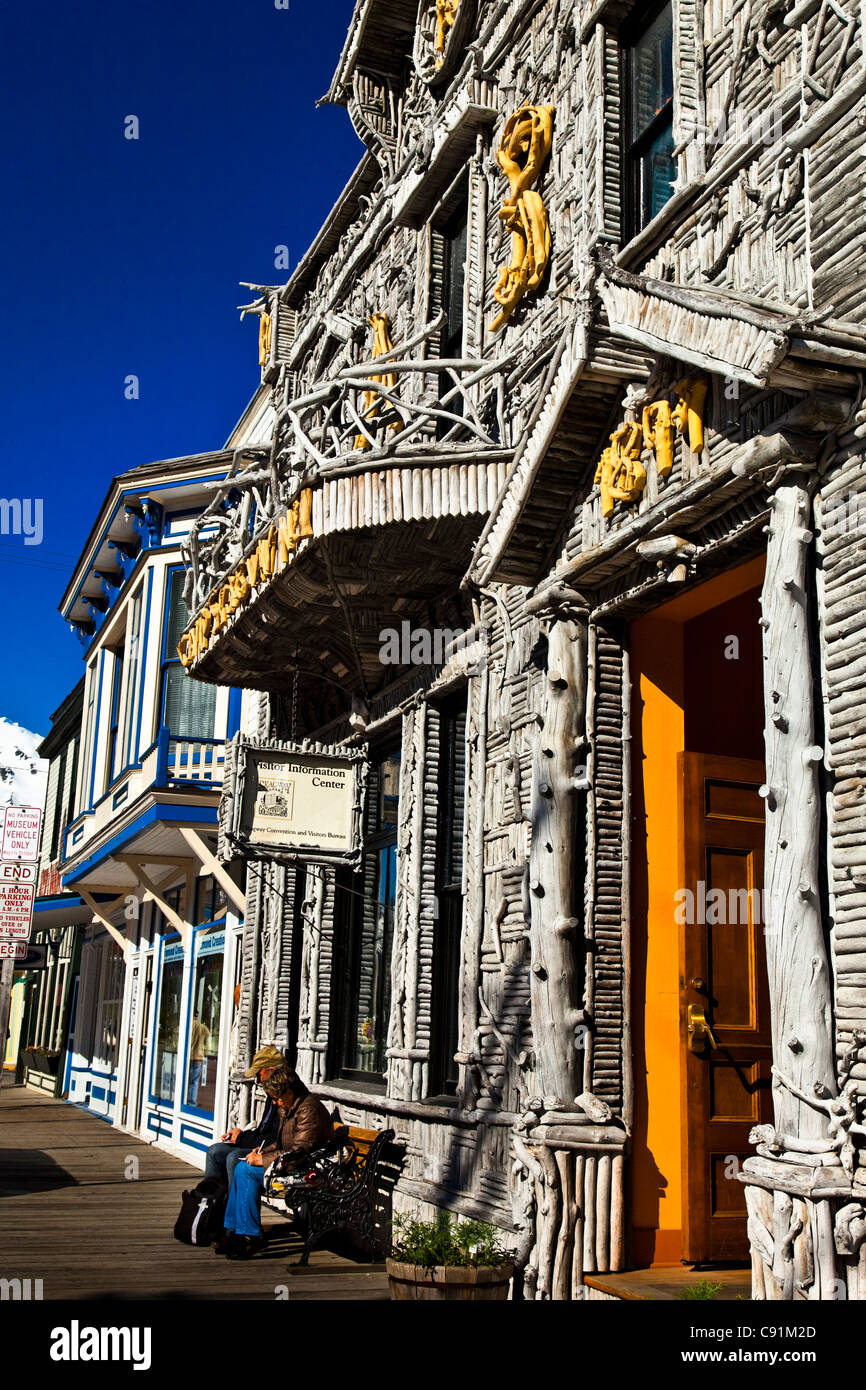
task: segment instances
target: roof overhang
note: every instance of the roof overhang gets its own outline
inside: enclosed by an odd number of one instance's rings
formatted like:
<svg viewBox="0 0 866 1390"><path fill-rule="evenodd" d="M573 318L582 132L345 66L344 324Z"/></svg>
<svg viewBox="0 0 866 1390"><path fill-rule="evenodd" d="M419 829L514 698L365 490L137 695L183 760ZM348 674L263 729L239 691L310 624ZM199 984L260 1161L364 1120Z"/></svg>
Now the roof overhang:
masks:
<svg viewBox="0 0 866 1390"><path fill-rule="evenodd" d="M139 885L140 880L133 860L146 870L148 865L164 875L166 860L193 863L192 853L181 831L181 827L191 827L203 834L216 833L220 792L203 793L197 805L161 794L147 798L149 805L136 804L134 815L118 828L116 822L97 841L88 843L84 857L65 863L62 881L64 887L95 892L130 892Z"/></svg>
<svg viewBox="0 0 866 1390"><path fill-rule="evenodd" d="M406 59L411 50L418 13L418 0L357 0L344 47L324 102L345 105L356 68L396 79L402 75Z"/></svg>
<svg viewBox="0 0 866 1390"><path fill-rule="evenodd" d="M837 395L858 387L858 372L866 369L866 327L846 322L818 321L790 307L763 303L715 289L676 284L623 270L604 249L596 251L596 274L586 293L595 295L595 322L589 330L584 326L591 318L589 297L578 306L571 324L565 325L555 373L546 385L529 428L518 446L503 489L479 539L465 583L480 587L495 581L534 585L541 579L557 540L552 504L558 501L560 525L565 519L567 485L555 447L572 451L572 494L586 477L581 452L588 440L598 449L609 421L609 407L629 384L647 376L651 357L665 357L706 372L763 389ZM550 513L552 527L547 548L542 544L533 518L538 511ZM614 393L606 399L598 384L607 379ZM570 424L569 441L561 441L563 420ZM617 365L612 366L610 348L616 349Z"/></svg>

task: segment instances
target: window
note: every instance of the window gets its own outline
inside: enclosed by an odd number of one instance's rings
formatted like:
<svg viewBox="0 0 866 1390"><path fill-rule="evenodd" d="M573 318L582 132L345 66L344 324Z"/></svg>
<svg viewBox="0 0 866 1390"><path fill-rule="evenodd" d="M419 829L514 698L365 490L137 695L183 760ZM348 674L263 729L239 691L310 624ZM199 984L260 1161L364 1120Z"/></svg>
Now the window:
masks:
<svg viewBox="0 0 866 1390"><path fill-rule="evenodd" d="M61 840L61 833L65 822L64 809L64 795L69 749L69 744L62 749L58 764L54 802L51 808L52 819L50 849L50 861L54 862L57 858Z"/></svg>
<svg viewBox="0 0 866 1390"><path fill-rule="evenodd" d="M188 1030L186 1105L213 1115L214 1111L220 1028L220 1017L225 941L225 929L221 927L197 932L194 963L193 992Z"/></svg>
<svg viewBox="0 0 866 1390"><path fill-rule="evenodd" d="M677 175L677 165L673 155L673 6L670 0L664 6L650 11L651 17L648 22L643 12L640 29L626 31L624 59L625 117L625 234L627 239L635 235L652 220L670 198Z"/></svg>
<svg viewBox="0 0 866 1390"><path fill-rule="evenodd" d="M461 185L460 200L445 222L433 231L433 283L431 289L431 309L434 313L443 312L445 317L440 340L440 354L445 359L461 358L464 354L466 266L468 251L468 196L464 180ZM447 372L441 374L438 384L440 398L455 387L454 378ZM449 403L448 407L453 414L462 415L462 398L457 394ZM440 420L437 424L437 432L440 437L452 427L448 420Z"/></svg>
<svg viewBox="0 0 866 1390"><path fill-rule="evenodd" d="M100 978L99 982L94 1044L94 1063L103 1065L109 1072L113 1073L117 1058L125 973L125 959L123 951L110 939L105 939L102 948Z"/></svg>
<svg viewBox="0 0 866 1390"><path fill-rule="evenodd" d="M454 1057L458 1046L460 970L463 909L463 862L464 856L466 749L466 692L439 709L439 762L437 784L437 803L438 811L435 888L438 911L434 939L430 1072L431 1094L455 1094L459 1074Z"/></svg>
<svg viewBox="0 0 866 1390"><path fill-rule="evenodd" d="M340 897L344 911L344 929L335 940L334 961L338 1024L336 1067L340 1076L358 1080L383 1081L391 998L391 952L393 940L397 861L397 826L399 791L400 752L396 749L381 756L370 769L367 833L361 874L343 876Z"/></svg>
<svg viewBox="0 0 866 1390"><path fill-rule="evenodd" d="M69 783L65 815L61 829L61 833L74 817L74 813L78 772L78 757L80 746L80 741L77 737L69 746ZM61 853L62 851L62 839L61 841Z"/></svg>
<svg viewBox="0 0 866 1390"><path fill-rule="evenodd" d="M153 1093L158 1100L173 1102L178 1066L179 1028L184 968L184 951L181 942L175 942L164 947L157 1019L157 1042L154 1066Z"/></svg>
<svg viewBox="0 0 866 1390"><path fill-rule="evenodd" d="M122 649L114 653L112 685L111 714L108 749L108 783L112 782L120 770L120 749L118 734L121 716L121 700L123 685L124 657Z"/></svg>
<svg viewBox="0 0 866 1390"><path fill-rule="evenodd" d="M194 923L198 925L223 919L226 913L227 900L225 891L216 881L213 876L201 877L196 881Z"/></svg>
<svg viewBox="0 0 866 1390"><path fill-rule="evenodd" d="M126 648L126 683L123 699L123 708L121 721L122 759L121 768L129 767L136 759L137 751L136 702L139 682L142 602L142 593L140 589L130 603Z"/></svg>
<svg viewBox="0 0 866 1390"><path fill-rule="evenodd" d="M94 749L94 729L98 690L101 668L99 661L93 660L88 669L85 705L81 771L81 782L78 803L79 813L86 810L92 805L93 780L94 772L92 764L95 756Z"/></svg>
<svg viewBox="0 0 866 1390"><path fill-rule="evenodd" d="M467 253L467 205L464 201L443 231L443 270L443 307L446 317L443 333L443 356L447 358L463 356L464 314L464 301Z"/></svg>
<svg viewBox="0 0 866 1390"><path fill-rule="evenodd" d="M178 642L191 617L183 597L185 573L183 569L175 569L169 573L168 598L163 656L163 693L162 722L174 737L182 739L207 739L213 737L216 696L216 687L190 678L181 664L177 651Z"/></svg>

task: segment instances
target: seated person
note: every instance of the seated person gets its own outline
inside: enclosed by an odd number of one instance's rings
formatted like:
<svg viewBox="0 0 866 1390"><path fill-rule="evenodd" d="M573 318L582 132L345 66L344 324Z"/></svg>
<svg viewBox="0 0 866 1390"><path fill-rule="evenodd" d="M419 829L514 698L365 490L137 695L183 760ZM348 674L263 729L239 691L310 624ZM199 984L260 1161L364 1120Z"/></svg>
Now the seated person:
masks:
<svg viewBox="0 0 866 1390"><path fill-rule="evenodd" d="M295 1072L287 1066L276 1070L261 1084L266 1093L278 1108L279 1119L271 1138L262 1148L249 1153L236 1164L224 1218L225 1233L214 1249L232 1259L248 1258L265 1244L260 1219L260 1203L264 1185L265 1171L280 1153L291 1150L308 1152L333 1138L333 1121L321 1101L311 1094Z"/></svg>
<svg viewBox="0 0 866 1390"><path fill-rule="evenodd" d="M230 1186L236 1164L252 1149L259 1148L270 1140L280 1114L273 1100L269 1099L261 1119L257 1125L249 1129L243 1130L236 1128L222 1135L221 1141L212 1144L207 1150L205 1171L205 1177L218 1178ZM256 1077L260 1084L271 1076L277 1068L285 1068L287 1064L285 1056L276 1047L268 1045L261 1048L255 1055L252 1065L245 1073L246 1077Z"/></svg>

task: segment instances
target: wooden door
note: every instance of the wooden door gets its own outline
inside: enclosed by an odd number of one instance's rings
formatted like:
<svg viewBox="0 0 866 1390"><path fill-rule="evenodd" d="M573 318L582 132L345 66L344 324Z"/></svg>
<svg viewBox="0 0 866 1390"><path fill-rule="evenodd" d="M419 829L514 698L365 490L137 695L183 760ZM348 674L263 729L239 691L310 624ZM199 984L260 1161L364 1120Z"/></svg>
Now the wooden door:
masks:
<svg viewBox="0 0 866 1390"><path fill-rule="evenodd" d="M680 754L684 886L691 893L680 906L680 977L681 1075L683 1082L684 1202L683 1259L692 1263L748 1259L744 1189L733 1174L753 1151L748 1138L752 1126L772 1120L770 1023L763 920L763 871L764 813L758 790L765 777L763 765L749 760L686 753Z"/></svg>

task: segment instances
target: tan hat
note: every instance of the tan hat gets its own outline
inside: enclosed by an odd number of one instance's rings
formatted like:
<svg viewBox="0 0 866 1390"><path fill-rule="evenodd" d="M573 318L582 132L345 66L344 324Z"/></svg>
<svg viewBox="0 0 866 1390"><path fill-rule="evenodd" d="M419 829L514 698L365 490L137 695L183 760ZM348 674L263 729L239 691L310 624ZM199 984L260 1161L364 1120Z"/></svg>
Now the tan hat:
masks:
<svg viewBox="0 0 866 1390"><path fill-rule="evenodd" d="M286 1058L274 1045L265 1045L255 1054L251 1067L244 1072L245 1077L254 1077L262 1068L274 1068L287 1066Z"/></svg>

